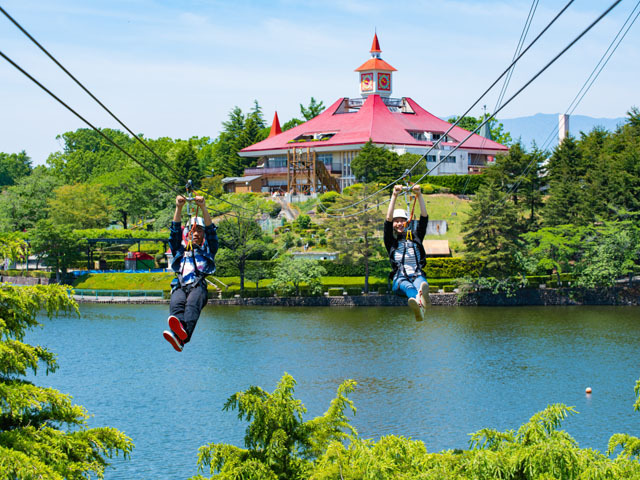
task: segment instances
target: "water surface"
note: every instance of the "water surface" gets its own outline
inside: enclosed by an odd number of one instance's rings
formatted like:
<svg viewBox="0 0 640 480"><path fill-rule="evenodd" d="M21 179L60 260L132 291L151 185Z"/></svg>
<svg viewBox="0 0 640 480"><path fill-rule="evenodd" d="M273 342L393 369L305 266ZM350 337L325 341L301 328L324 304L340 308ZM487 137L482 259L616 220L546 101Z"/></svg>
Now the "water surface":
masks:
<svg viewBox="0 0 640 480"><path fill-rule="evenodd" d="M552 402L575 406L580 413L563 424L580 445L604 451L612 433L640 434L640 413L633 412L635 382L640 376L638 366L638 339L640 335L640 310L636 307L432 307L425 322L417 323L405 308L308 308L206 307L190 344L179 354L162 339L168 308L161 305L86 305L81 305L81 317L42 318L45 327L29 333L27 342L43 344L58 354L60 369L50 376L38 375L35 382L70 394L93 415L90 426L114 426L133 438L136 445L130 461L118 462L106 473L106 480L142 478L186 478L196 473L197 448L212 441L242 445L245 425L231 412L221 411L228 396L256 384L271 392L285 371L297 380L296 396L308 407L307 419L323 414L343 379L355 379L359 387L351 396L359 410L352 422L362 437L375 438L392 433L424 441L429 451L468 447L469 434L482 428L515 429ZM588 385L594 390L589 397L584 392Z"/></svg>

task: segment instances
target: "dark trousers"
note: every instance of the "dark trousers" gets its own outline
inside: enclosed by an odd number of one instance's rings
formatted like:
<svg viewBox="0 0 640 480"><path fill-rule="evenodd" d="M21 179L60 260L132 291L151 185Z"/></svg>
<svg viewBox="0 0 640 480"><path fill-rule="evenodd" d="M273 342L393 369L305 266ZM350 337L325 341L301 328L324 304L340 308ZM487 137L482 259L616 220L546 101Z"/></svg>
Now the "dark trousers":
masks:
<svg viewBox="0 0 640 480"><path fill-rule="evenodd" d="M192 288L188 285L184 287L179 287L171 294L170 305L170 314L176 316L181 322L184 328L187 333L187 337L184 343L189 342L202 310L207 303L207 287L204 281L197 286Z"/></svg>

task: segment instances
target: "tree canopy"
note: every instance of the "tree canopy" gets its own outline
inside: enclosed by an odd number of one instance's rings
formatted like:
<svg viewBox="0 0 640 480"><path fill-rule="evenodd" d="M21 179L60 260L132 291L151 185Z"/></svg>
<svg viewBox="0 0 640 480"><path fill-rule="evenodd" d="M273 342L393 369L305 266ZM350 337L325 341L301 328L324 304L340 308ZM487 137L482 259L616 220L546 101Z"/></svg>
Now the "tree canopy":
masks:
<svg viewBox="0 0 640 480"><path fill-rule="evenodd" d="M18 287L2 284L0 288L0 388L0 477L10 479L42 478L51 479L85 479L92 475L103 478L108 459L121 454L127 458L133 447L131 439L121 432L111 427L87 428L88 413L83 407L72 404L70 396L51 388L39 387L23 378L27 373L52 372L58 368L55 354L43 346L33 346L23 342L26 332L39 324L35 316L42 308L50 317L60 311L72 312L77 311L77 305L68 297L65 286L46 286Z"/></svg>

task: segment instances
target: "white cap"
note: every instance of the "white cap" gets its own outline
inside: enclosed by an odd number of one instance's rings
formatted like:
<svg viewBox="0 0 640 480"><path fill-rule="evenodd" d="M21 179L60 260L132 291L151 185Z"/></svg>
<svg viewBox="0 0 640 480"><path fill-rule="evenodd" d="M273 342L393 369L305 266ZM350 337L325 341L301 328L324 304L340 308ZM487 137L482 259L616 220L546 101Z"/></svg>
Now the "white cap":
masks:
<svg viewBox="0 0 640 480"><path fill-rule="evenodd" d="M394 209L393 214L393 218L403 218L408 219L408 216L405 210L403 209Z"/></svg>
<svg viewBox="0 0 640 480"><path fill-rule="evenodd" d="M188 227L191 228L194 224L199 227L205 228L205 226L204 221L202 217L193 217L195 218L191 218L188 223Z"/></svg>

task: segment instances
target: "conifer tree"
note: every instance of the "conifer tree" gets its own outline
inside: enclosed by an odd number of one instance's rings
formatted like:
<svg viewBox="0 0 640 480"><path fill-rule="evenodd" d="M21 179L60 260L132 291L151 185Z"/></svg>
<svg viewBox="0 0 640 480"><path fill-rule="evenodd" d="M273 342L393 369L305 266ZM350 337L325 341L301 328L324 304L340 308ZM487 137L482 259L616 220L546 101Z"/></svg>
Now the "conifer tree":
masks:
<svg viewBox="0 0 640 480"><path fill-rule="evenodd" d="M518 216L516 207L504 197L495 181L490 181L480 188L471 203L471 209L467 218L463 224L464 241L466 248L466 257L471 261L482 261L484 265L481 274L485 276L493 276L497 278L504 278L508 277L517 271L519 266L517 261L522 244L519 237Z"/></svg>
<svg viewBox="0 0 640 480"><path fill-rule="evenodd" d="M133 447L132 440L119 431L111 427L88 428L86 422L89 415L85 409L72 403L71 397L51 388L40 387L22 378L29 372L36 374L44 368L46 374L57 369L56 355L43 346L33 346L23 342L27 330L39 325L36 316L43 309L50 317L59 311L77 311L77 305L70 299L64 286L43 286L17 287L2 283L0 292L0 479L87 479L93 474L102 479L108 458L122 454L127 458ZM0 257L11 256L18 241L14 238L2 238L0 244Z"/></svg>
<svg viewBox="0 0 640 480"><path fill-rule="evenodd" d="M548 168L549 196L544 211L544 222L546 226L553 226L573 223L577 225L584 225L593 218L589 205L585 180L585 169L581 153L574 138L569 136L556 148L550 160Z"/></svg>

